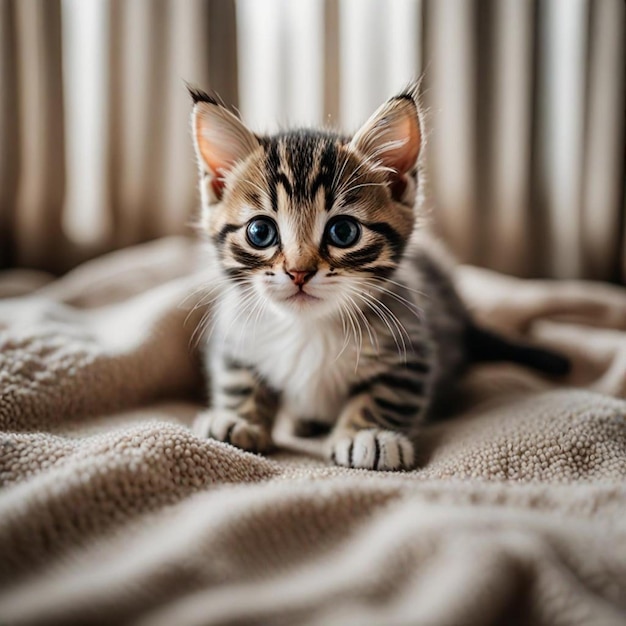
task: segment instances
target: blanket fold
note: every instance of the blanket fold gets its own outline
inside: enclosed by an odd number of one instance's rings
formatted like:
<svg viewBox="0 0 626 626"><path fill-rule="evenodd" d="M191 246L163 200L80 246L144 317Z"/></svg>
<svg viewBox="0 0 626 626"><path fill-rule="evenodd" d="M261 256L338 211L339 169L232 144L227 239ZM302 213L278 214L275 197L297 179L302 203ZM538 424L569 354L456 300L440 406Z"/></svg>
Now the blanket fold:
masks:
<svg viewBox="0 0 626 626"><path fill-rule="evenodd" d="M253 455L216 441L198 439L188 427L205 402L196 331L211 301L197 248L184 238L171 238L116 253L88 263L57 281L34 275L29 294L13 273L0 279L0 400L0 624L352 624L357 625L626 624L626 294L621 288L581 282L522 281L463 266L456 277L466 300L482 323L563 350L573 359L574 371L566 381L548 380L514 366L492 364L475 368L463 382L455 417L426 427L417 441L419 468L407 473L376 473L332 467L319 456L321 441L298 441L279 424L277 435L283 448L269 457Z"/></svg>

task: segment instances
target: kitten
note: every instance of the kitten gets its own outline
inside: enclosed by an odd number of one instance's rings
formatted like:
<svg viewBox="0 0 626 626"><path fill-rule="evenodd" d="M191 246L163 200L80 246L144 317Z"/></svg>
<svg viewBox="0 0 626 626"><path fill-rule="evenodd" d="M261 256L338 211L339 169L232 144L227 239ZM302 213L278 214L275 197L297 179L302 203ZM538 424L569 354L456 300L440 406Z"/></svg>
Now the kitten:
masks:
<svg viewBox="0 0 626 626"><path fill-rule="evenodd" d="M214 308L214 327L205 356L211 387L212 408L196 418L195 431L250 451L263 452L271 448L273 423L279 407L291 415L298 435L318 424L328 427L327 456L340 466L385 470L409 469L415 464L414 441L417 430L471 360L512 360L552 373L565 373L568 361L547 351L509 342L476 326L455 291L444 256L418 226L423 132L415 86L383 104L352 138L321 130L297 130L259 137L213 98L199 90L190 90L193 100L192 125L200 172L203 231L208 235L222 278Z"/></svg>

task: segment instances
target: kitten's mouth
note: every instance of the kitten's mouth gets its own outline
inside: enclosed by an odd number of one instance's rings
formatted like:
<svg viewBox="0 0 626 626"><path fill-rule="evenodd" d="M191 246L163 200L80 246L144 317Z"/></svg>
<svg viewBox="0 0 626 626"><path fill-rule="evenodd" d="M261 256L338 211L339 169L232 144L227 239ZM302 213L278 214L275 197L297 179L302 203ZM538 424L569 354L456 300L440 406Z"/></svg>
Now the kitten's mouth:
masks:
<svg viewBox="0 0 626 626"><path fill-rule="evenodd" d="M297 302L318 301L321 299L314 296L302 290L299 290L291 296L284 301L291 302Z"/></svg>

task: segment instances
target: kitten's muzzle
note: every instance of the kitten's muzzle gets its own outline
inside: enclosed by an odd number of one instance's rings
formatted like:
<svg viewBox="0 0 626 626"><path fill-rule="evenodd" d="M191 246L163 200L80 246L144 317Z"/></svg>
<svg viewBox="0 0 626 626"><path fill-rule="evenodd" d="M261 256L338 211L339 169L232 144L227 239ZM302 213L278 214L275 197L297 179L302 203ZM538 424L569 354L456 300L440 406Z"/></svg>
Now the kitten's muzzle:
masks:
<svg viewBox="0 0 626 626"><path fill-rule="evenodd" d="M301 287L309 281L317 272L317 268L300 270L298 269L286 269L285 267L285 271L297 287Z"/></svg>

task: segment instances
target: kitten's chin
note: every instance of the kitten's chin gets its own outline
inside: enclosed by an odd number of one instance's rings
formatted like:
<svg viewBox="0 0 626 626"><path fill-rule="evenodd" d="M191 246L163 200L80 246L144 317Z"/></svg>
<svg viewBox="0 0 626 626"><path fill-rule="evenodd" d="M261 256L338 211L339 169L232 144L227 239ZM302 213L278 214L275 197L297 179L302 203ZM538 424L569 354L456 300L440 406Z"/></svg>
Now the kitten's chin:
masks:
<svg viewBox="0 0 626 626"><path fill-rule="evenodd" d="M312 319L324 317L332 313L336 309L328 299L324 299L306 292L297 292L286 297L280 298L272 298L273 308L282 314L291 317L296 317Z"/></svg>

